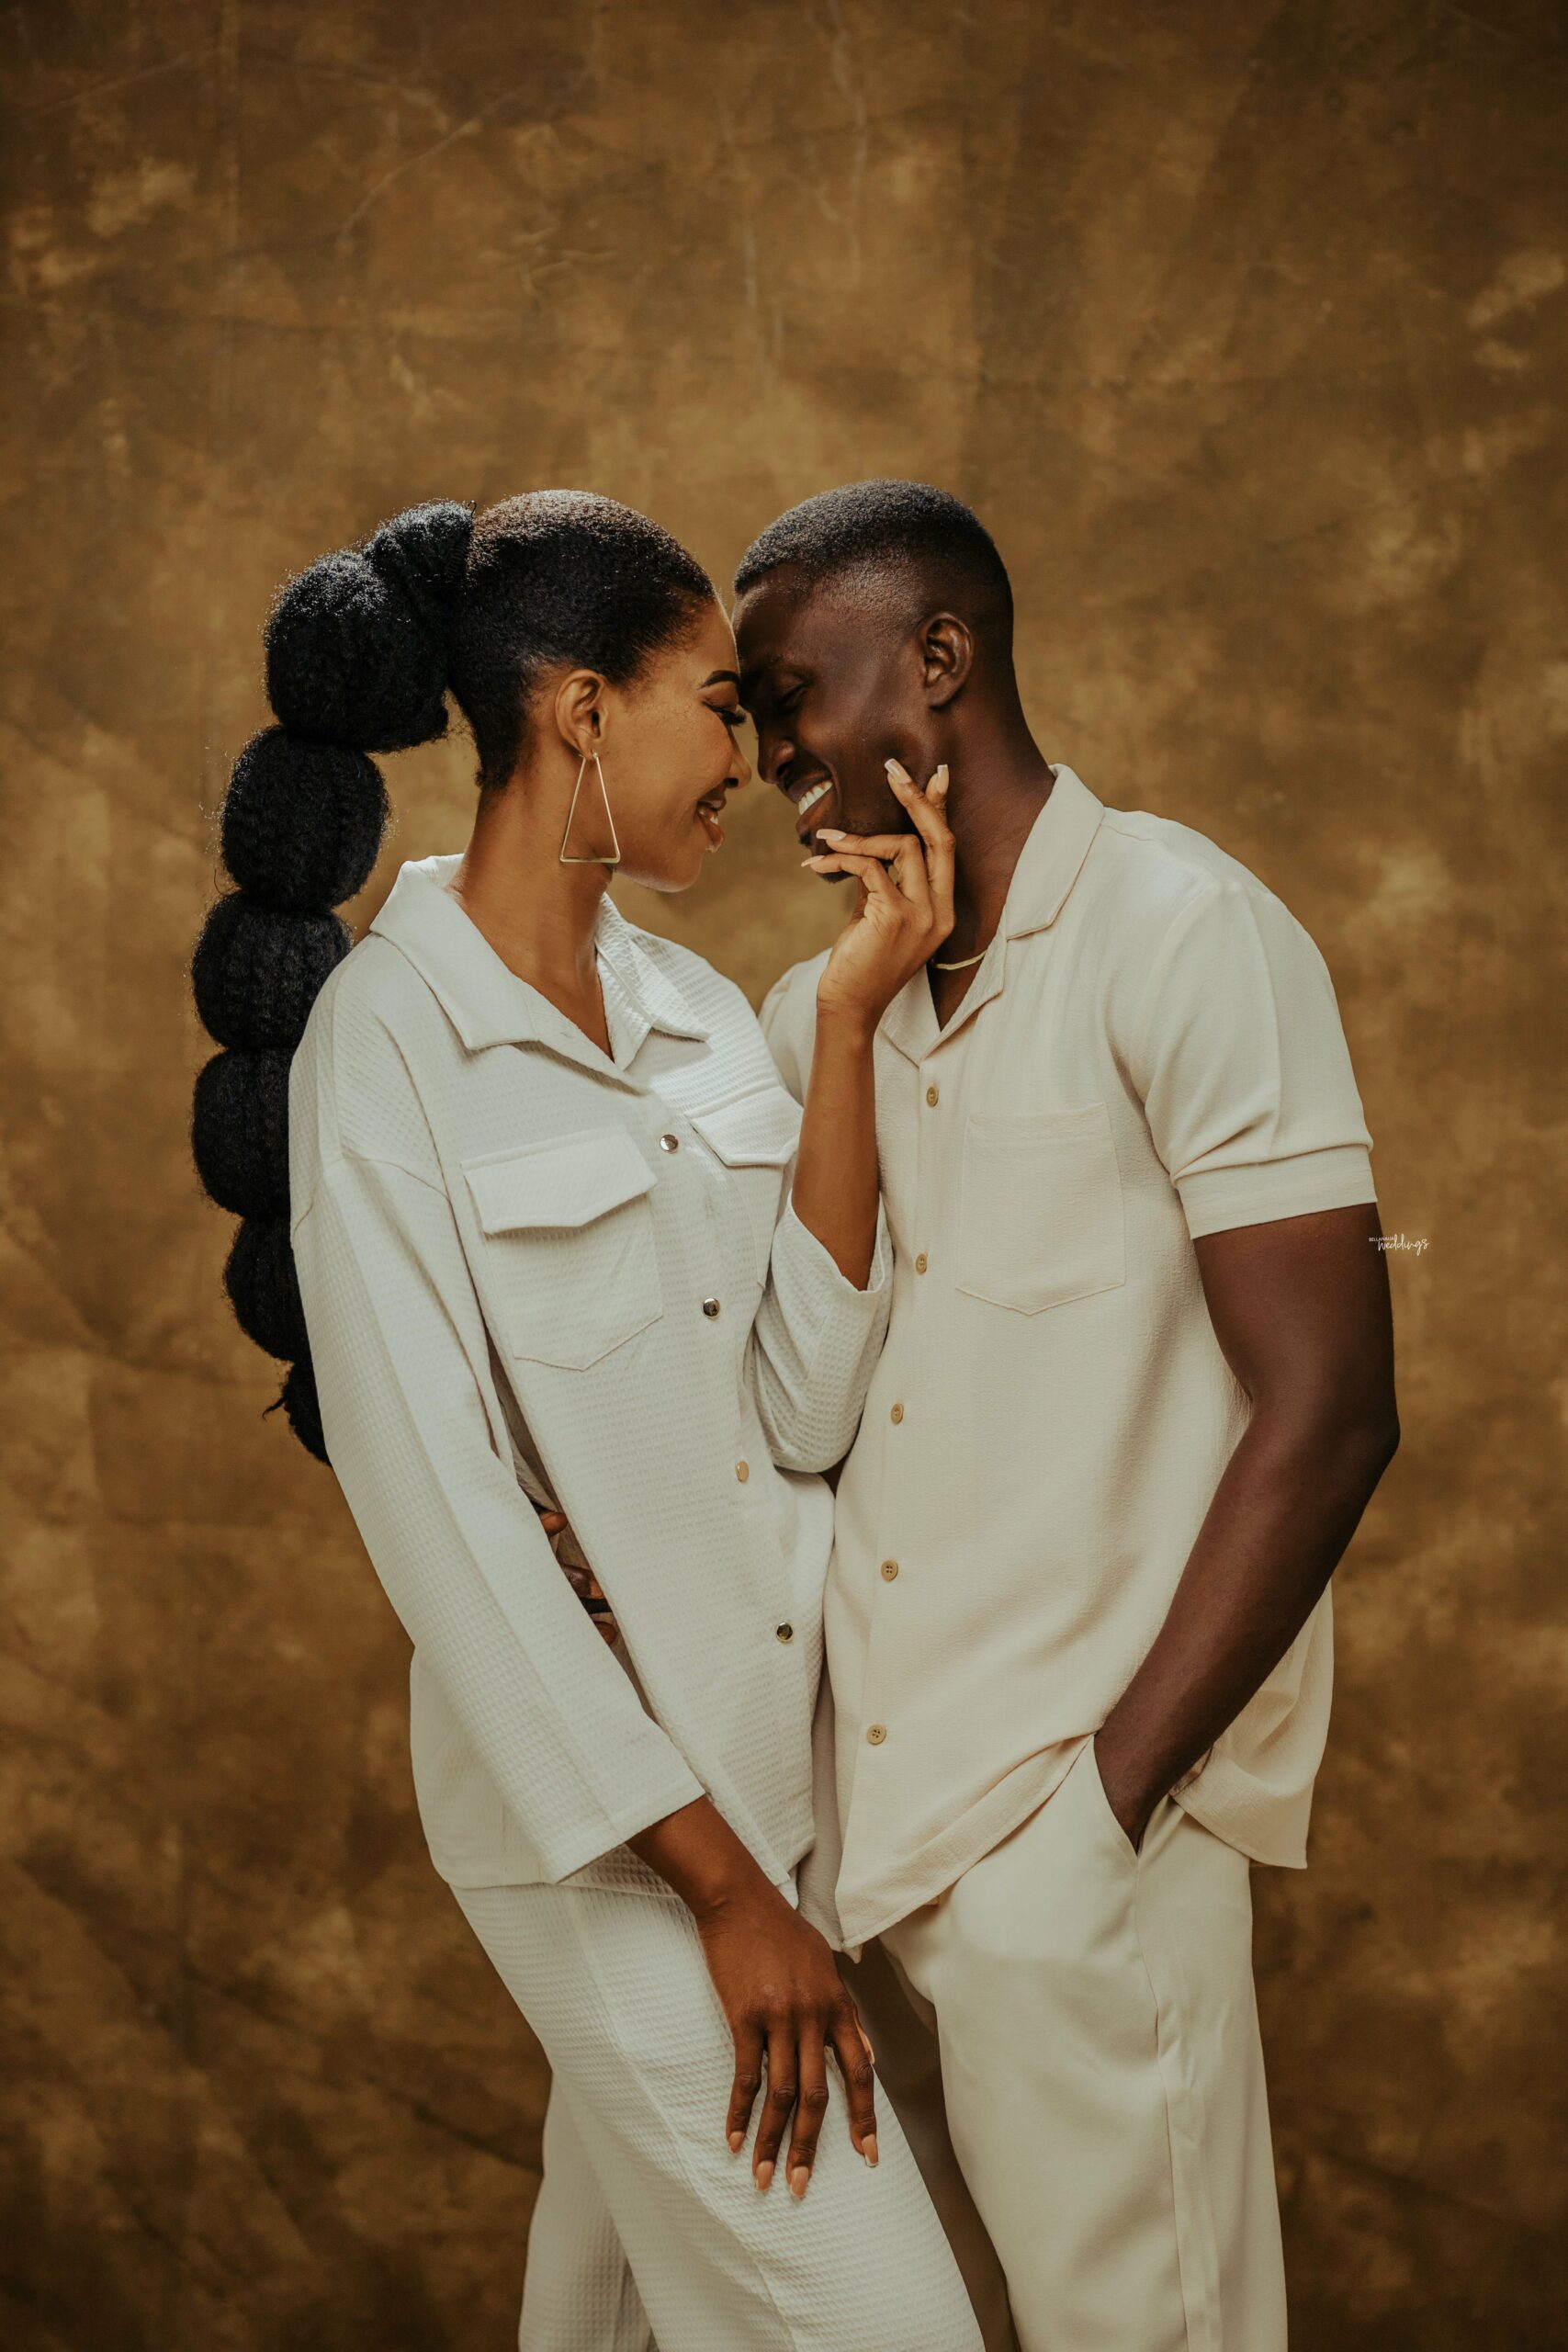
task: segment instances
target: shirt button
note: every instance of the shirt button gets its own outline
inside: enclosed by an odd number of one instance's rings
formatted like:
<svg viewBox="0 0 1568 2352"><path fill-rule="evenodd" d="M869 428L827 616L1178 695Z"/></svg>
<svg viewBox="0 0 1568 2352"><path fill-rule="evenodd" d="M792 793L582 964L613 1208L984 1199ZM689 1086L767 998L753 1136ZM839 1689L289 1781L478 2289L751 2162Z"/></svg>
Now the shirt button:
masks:
<svg viewBox="0 0 1568 2352"><path fill-rule="evenodd" d="M667 1153L673 1153L680 1148L679 1137L671 1132L660 1136L659 1139L660 1148Z"/></svg>
<svg viewBox="0 0 1568 2352"><path fill-rule="evenodd" d="M749 1464L743 1460L735 1464L735 1474L738 1480L743 1484L748 1481L750 1475Z"/></svg>
<svg viewBox="0 0 1568 2352"><path fill-rule="evenodd" d="M702 1301L702 1310L704 1315L710 1319L716 1318L720 1313L720 1302L716 1296L710 1296Z"/></svg>
<svg viewBox="0 0 1568 2352"><path fill-rule="evenodd" d="M868 1743L874 1746L884 1744L887 1736L886 1727L879 1724L874 1724L868 1727L866 1735Z"/></svg>
<svg viewBox="0 0 1568 2352"><path fill-rule="evenodd" d="M904 1417L904 1408L901 1403L895 1403L891 1408L890 1419L895 1425L901 1423Z"/></svg>
<svg viewBox="0 0 1568 2352"><path fill-rule="evenodd" d="M915 1270L919 1274L923 1274L928 1269L928 1258L926 1252L919 1252L914 1261Z"/></svg>
<svg viewBox="0 0 1568 2352"><path fill-rule="evenodd" d="M775 1629L775 1638L781 1643L786 1644L794 1639L794 1629L792 1624L786 1623L780 1625Z"/></svg>
<svg viewBox="0 0 1568 2352"><path fill-rule="evenodd" d="M925 1101L930 1107L936 1107L940 1098L940 1091L937 1085L933 1084L927 1087Z"/></svg>
<svg viewBox="0 0 1568 2352"><path fill-rule="evenodd" d="M884 1580L890 1582L896 1579L899 1573L899 1565L895 1559L886 1559L881 1564L880 1574Z"/></svg>

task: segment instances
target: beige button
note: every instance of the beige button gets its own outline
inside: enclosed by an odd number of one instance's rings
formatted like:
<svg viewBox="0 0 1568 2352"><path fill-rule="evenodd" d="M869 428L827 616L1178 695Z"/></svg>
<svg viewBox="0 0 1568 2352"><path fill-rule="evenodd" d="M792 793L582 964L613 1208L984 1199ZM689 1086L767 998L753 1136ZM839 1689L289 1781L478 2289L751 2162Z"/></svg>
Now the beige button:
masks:
<svg viewBox="0 0 1568 2352"><path fill-rule="evenodd" d="M779 1642L787 1644L794 1639L794 1629L792 1624L786 1623L780 1625L775 1629L775 1637Z"/></svg>
<svg viewBox="0 0 1568 2352"><path fill-rule="evenodd" d="M926 1252L919 1252L914 1261L916 1273L922 1274L928 1270L928 1258Z"/></svg>
<svg viewBox="0 0 1568 2352"><path fill-rule="evenodd" d="M940 1091L936 1084L929 1085L926 1093L926 1102L929 1107L936 1107L940 1098Z"/></svg>
<svg viewBox="0 0 1568 2352"><path fill-rule="evenodd" d="M680 1148L679 1137L671 1133L666 1133L659 1137L660 1148L667 1153L673 1153Z"/></svg>
<svg viewBox="0 0 1568 2352"><path fill-rule="evenodd" d="M721 1311L720 1302L716 1296L710 1296L702 1301L702 1310L705 1316L710 1319L716 1318Z"/></svg>
<svg viewBox="0 0 1568 2352"><path fill-rule="evenodd" d="M904 1408L901 1403L895 1403L891 1408L890 1419L895 1425L901 1423L904 1418Z"/></svg>
<svg viewBox="0 0 1568 2352"><path fill-rule="evenodd" d="M736 1464L735 1472L738 1480L741 1483L746 1483L750 1476L749 1464L743 1460Z"/></svg>
<svg viewBox="0 0 1568 2352"><path fill-rule="evenodd" d="M899 1565L895 1559L886 1559L881 1564L880 1574L884 1580L890 1582L896 1579L899 1573Z"/></svg>
<svg viewBox="0 0 1568 2352"><path fill-rule="evenodd" d="M887 1736L886 1727L879 1724L874 1724L868 1727L866 1736L869 1744L875 1746L884 1743Z"/></svg>

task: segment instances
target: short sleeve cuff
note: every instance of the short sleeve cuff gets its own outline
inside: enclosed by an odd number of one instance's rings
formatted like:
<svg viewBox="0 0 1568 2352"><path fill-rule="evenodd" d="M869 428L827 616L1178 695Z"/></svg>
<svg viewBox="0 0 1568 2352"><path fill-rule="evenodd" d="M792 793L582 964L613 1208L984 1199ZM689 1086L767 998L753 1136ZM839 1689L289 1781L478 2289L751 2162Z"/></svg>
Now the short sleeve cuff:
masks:
<svg viewBox="0 0 1568 2352"><path fill-rule="evenodd" d="M1195 1171L1176 1180L1190 1238L1195 1240L1208 1234L1336 1208L1377 1203L1369 1151L1358 1144L1325 1148L1275 1160Z"/></svg>

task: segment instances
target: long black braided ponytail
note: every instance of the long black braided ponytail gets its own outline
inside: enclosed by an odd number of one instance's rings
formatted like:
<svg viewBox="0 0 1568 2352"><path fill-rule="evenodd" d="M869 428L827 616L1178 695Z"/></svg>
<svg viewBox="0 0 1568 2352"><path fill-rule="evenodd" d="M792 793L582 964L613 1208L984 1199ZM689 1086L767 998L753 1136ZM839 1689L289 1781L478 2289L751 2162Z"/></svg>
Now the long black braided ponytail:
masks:
<svg viewBox="0 0 1568 2352"><path fill-rule="evenodd" d="M190 1139L197 1174L211 1198L240 1219L223 1273L228 1297L246 1336L288 1367L278 1398L296 1437L318 1460L328 1461L289 1237L288 1066L320 989L352 941L335 909L356 894L373 871L390 811L374 753L419 745L446 732L448 690L474 733L481 786L503 790L518 765L534 681L552 663L582 664L624 685L652 654L680 638L715 591L701 565L657 523L619 503L578 491L541 491L509 499L475 516L470 506L445 502L412 507L383 525L361 548L327 554L283 586L265 627L267 695L278 723L254 735L235 760L221 811L221 855L235 886L210 908L191 963L198 1016L220 1047L197 1078Z"/></svg>
<svg viewBox="0 0 1568 2352"><path fill-rule="evenodd" d="M365 886L381 845L389 812L384 781L371 754L436 740L446 730L447 621L467 562L473 524L469 507L449 502L413 508L383 526L361 549L330 553L284 585L265 627L267 695L278 722L254 736L235 760L220 818L222 858L235 885L211 906L191 961L197 1014L220 1047L196 1080L190 1142L198 1176L213 1200L241 1218L224 1269L224 1285L240 1327L260 1348L289 1366L278 1399L298 1439L318 1460L327 1460L289 1236L288 1090L289 1064L320 988L353 943L346 924L333 910Z"/></svg>

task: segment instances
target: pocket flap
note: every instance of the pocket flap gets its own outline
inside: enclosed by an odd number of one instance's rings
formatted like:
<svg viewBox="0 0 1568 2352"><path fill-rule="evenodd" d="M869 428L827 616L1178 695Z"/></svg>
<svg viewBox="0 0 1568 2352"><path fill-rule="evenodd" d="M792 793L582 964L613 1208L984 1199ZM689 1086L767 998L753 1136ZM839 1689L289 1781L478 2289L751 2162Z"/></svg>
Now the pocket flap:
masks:
<svg viewBox="0 0 1568 2352"><path fill-rule="evenodd" d="M687 1113L691 1124L723 1163L733 1166L785 1164L796 1148L803 1114L801 1107L782 1087L753 1093L712 1109Z"/></svg>
<svg viewBox="0 0 1568 2352"><path fill-rule="evenodd" d="M655 1178L629 1136L619 1128L607 1128L462 1163L483 1229L489 1233L522 1227L578 1228L652 1189Z"/></svg>

